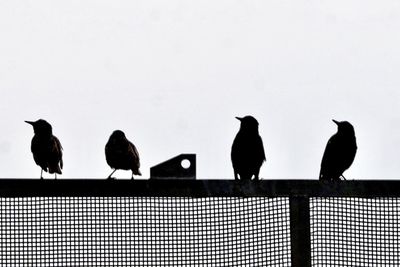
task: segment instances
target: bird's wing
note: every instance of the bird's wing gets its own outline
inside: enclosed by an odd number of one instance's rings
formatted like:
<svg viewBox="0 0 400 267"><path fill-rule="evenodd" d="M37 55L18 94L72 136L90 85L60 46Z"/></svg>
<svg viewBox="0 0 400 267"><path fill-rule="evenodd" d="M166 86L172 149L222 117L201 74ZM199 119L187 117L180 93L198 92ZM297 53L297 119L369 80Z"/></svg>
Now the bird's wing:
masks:
<svg viewBox="0 0 400 267"><path fill-rule="evenodd" d="M58 158L61 170L63 167L62 152L63 148L58 138L54 136L53 135L53 139L54 145L52 147L52 154L56 155L57 159Z"/></svg>
<svg viewBox="0 0 400 267"><path fill-rule="evenodd" d="M105 153L106 161L109 166L113 166L112 159L111 161L112 153L112 148L110 142L109 140L105 146Z"/></svg>
<svg viewBox="0 0 400 267"><path fill-rule="evenodd" d="M346 151L343 156L342 162L341 163L344 170L348 169L352 164L354 161L357 150L357 147L355 139L354 141L349 141L345 148L346 150Z"/></svg>
<svg viewBox="0 0 400 267"><path fill-rule="evenodd" d="M140 159L139 154L134 144L129 141L128 153L131 155L133 155L133 158L137 167L140 168Z"/></svg>
<svg viewBox="0 0 400 267"><path fill-rule="evenodd" d="M32 138L31 145L31 152L32 152L35 163L41 167L41 168L47 172L47 166L46 147L43 146L37 136L36 135Z"/></svg>
<svg viewBox="0 0 400 267"><path fill-rule="evenodd" d="M261 158L263 163L265 161L266 161L265 151L264 149L263 142L261 136L259 136L259 142L258 142L259 144L257 146L259 150L258 154L259 153L260 160Z"/></svg>

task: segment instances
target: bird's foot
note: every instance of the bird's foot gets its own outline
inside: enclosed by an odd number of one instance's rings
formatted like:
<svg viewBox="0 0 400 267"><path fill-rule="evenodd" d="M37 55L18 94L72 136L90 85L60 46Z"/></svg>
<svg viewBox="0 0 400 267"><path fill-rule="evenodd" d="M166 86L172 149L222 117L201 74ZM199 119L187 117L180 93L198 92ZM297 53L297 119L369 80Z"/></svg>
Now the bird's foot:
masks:
<svg viewBox="0 0 400 267"><path fill-rule="evenodd" d="M109 179L116 179L111 176L116 172L116 169L114 169L111 174L106 178Z"/></svg>

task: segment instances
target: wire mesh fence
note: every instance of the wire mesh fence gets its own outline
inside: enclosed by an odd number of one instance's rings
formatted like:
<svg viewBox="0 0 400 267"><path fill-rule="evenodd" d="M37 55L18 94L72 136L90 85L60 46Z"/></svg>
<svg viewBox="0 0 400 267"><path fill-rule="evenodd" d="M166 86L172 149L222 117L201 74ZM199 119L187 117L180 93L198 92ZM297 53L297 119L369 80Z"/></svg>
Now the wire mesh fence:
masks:
<svg viewBox="0 0 400 267"><path fill-rule="evenodd" d="M246 198L222 197L200 198L174 197L31 197L27 198L0 198L0 266L63 266L219 266L290 266L290 248L288 198L266 198L258 197Z"/></svg>
<svg viewBox="0 0 400 267"><path fill-rule="evenodd" d="M400 234L399 232L400 198L351 198L332 197L328 198L311 198L310 202L311 224L311 240L312 266L400 266Z"/></svg>
<svg viewBox="0 0 400 267"><path fill-rule="evenodd" d="M346 182L335 184L324 184L317 181L262 181L258 182L212 181L32 181L0 180L0 266L76 267L123 266L325 266L400 266L400 237L399 233L400 199L400 182Z"/></svg>

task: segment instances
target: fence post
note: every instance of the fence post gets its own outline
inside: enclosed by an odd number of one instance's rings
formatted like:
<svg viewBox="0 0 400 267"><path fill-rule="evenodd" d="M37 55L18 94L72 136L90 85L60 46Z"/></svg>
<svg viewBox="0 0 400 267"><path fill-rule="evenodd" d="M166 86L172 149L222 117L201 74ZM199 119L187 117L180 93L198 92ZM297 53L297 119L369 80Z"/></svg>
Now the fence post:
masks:
<svg viewBox="0 0 400 267"><path fill-rule="evenodd" d="M311 248L310 225L310 211L309 198L306 196L290 196L289 200L290 210L290 227L291 249L291 257L292 267L306 267L311 266Z"/></svg>

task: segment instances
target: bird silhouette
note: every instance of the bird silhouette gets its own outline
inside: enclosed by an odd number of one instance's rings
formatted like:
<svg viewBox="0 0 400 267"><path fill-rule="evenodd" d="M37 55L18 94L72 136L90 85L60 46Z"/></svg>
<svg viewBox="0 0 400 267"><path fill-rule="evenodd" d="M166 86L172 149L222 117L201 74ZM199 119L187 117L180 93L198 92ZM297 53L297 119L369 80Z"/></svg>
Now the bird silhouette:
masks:
<svg viewBox="0 0 400 267"><path fill-rule="evenodd" d="M114 169L112 173L107 178L113 178L111 177L117 169L128 170L132 170L132 180L134 175L142 175L139 169L140 163L139 154L134 144L129 141L121 130L115 130L111 135L105 147L105 152L106 160L109 166Z"/></svg>
<svg viewBox="0 0 400 267"><path fill-rule="evenodd" d="M349 122L345 121L338 122L340 121L333 120L333 122L337 124L338 128L337 133L332 136L329 140L326 146L325 151L322 158L319 179L326 181L331 181L340 180L341 175L344 179L343 172L349 168L353 162L356 154L357 148L355 133L353 126Z"/></svg>
<svg viewBox="0 0 400 267"><path fill-rule="evenodd" d="M258 127L259 124L255 118L251 116L246 116L242 118L236 117L241 123L239 131L234 139L231 151L231 157L232 165L234 170L234 174L235 180L241 179L242 180L250 180L254 174L254 180L259 180L259 173L261 166L266 159L262 140L259 134Z"/></svg>
<svg viewBox="0 0 400 267"><path fill-rule="evenodd" d="M33 153L33 157L36 164L41 167L41 173L40 178L43 179L43 170L51 174L55 173L55 178L57 178L57 174L62 174L63 163L62 156L62 147L60 142L58 138L52 134L52 127L46 120L40 119L34 122L32 121L24 121L33 126L34 132L34 136L31 142L31 152Z"/></svg>

